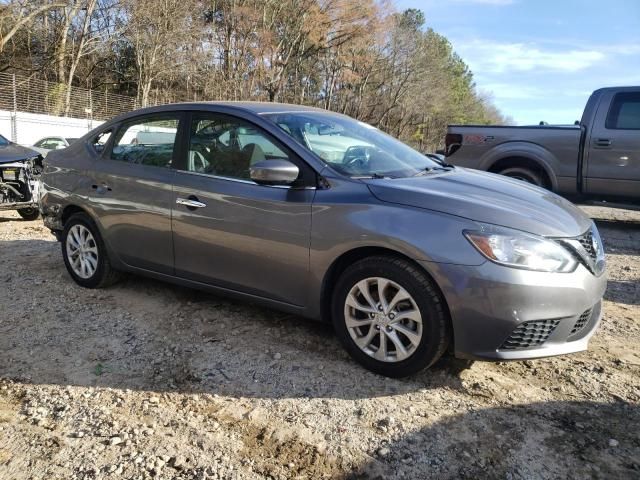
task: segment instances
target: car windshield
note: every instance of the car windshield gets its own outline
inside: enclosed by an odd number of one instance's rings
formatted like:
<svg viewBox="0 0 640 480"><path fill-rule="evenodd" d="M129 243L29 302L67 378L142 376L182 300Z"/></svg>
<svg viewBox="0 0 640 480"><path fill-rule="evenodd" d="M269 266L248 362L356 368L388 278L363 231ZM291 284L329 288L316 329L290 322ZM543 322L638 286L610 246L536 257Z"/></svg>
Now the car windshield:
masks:
<svg viewBox="0 0 640 480"><path fill-rule="evenodd" d="M66 142L70 145L79 139L77 138L66 138Z"/></svg>
<svg viewBox="0 0 640 480"><path fill-rule="evenodd" d="M0 145L8 145L9 143L9 141L1 135L0 136Z"/></svg>
<svg viewBox="0 0 640 480"><path fill-rule="evenodd" d="M264 115L297 141L316 154L337 171L351 177L389 177L393 178L413 176L426 172L448 168L446 164L425 156L396 139L372 126L346 116L324 112L310 112L269 113Z"/></svg>

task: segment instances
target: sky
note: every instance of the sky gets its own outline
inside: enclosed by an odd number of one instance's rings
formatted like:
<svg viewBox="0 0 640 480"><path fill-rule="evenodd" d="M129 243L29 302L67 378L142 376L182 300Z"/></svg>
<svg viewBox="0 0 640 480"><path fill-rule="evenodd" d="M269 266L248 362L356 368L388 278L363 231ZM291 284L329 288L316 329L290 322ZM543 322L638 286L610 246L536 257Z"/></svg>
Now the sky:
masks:
<svg viewBox="0 0 640 480"><path fill-rule="evenodd" d="M449 38L455 50L471 68L478 90L490 94L497 107L518 125L536 124L542 120L557 124L569 124L580 118L588 97L593 90L607 86L640 85L640 0L395 0L396 9L417 8L425 12L426 26Z"/></svg>

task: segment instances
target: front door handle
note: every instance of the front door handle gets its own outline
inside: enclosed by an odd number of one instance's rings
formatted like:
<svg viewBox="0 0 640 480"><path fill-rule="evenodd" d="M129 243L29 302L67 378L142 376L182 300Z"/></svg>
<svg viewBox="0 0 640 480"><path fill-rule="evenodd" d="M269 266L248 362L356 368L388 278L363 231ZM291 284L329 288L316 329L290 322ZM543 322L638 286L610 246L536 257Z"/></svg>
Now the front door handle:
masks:
<svg viewBox="0 0 640 480"><path fill-rule="evenodd" d="M178 197L176 200L176 204L186 206L189 210L194 210L198 208L203 208L207 206L205 203L199 201L197 197L192 195L187 198L182 198Z"/></svg>
<svg viewBox="0 0 640 480"><path fill-rule="evenodd" d="M601 147L610 147L612 143L610 139L603 138L599 138L595 140L595 145Z"/></svg>

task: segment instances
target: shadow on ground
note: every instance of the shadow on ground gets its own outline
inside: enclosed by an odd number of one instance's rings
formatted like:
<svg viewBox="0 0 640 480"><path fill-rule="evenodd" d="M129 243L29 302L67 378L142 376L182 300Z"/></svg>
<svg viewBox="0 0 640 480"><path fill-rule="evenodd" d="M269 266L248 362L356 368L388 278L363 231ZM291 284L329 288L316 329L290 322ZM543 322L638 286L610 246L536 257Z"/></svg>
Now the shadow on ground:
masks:
<svg viewBox="0 0 640 480"><path fill-rule="evenodd" d="M640 280L609 280L607 284L607 289L605 295L605 299L614 302L629 305L640 305Z"/></svg>
<svg viewBox="0 0 640 480"><path fill-rule="evenodd" d="M116 286L103 290L86 290L74 284L64 268L58 243L52 240L0 241L0 372L0 376L31 383L90 386L159 391L182 391L246 397L279 398L372 398L434 388L463 389L458 373L469 364L446 357L429 370L407 379L392 380L368 372L352 361L342 348L328 325L140 277L130 276Z"/></svg>
<svg viewBox="0 0 640 480"><path fill-rule="evenodd" d="M425 429L410 433L384 446L385 455L374 458L357 473L346 475L345 479L353 480L358 479L430 478L445 479L533 479L570 478L574 479L601 478L631 479L640 477L640 439L637 434L640 423L640 406L623 402L607 404L589 402L547 402L479 410L452 416Z"/></svg>

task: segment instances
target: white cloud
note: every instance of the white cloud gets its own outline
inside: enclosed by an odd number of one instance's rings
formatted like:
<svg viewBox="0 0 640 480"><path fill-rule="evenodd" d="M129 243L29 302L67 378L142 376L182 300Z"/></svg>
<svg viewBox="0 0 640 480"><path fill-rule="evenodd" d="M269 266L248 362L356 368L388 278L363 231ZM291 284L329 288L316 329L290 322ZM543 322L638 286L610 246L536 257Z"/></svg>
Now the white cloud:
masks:
<svg viewBox="0 0 640 480"><path fill-rule="evenodd" d="M503 100L525 100L548 99L550 94L549 88L536 85L527 84L522 78L515 79L510 83L498 81L499 82L483 82L479 90L488 94L493 97ZM571 88L554 88L551 93L556 96L560 96L564 98L573 97L588 97L592 92L592 90L586 90L573 87Z"/></svg>
<svg viewBox="0 0 640 480"><path fill-rule="evenodd" d="M617 44L605 46L601 47L601 51L611 54L618 55L635 55L640 53L640 44L635 44L630 42L626 44Z"/></svg>
<svg viewBox="0 0 640 480"><path fill-rule="evenodd" d="M539 69L566 72L576 72L590 67L604 60L606 56L603 51L594 49L584 50L576 49L562 50L544 49L534 44L518 43L502 43L476 40L470 43L460 43L456 45L456 49L469 64L475 73L503 73L511 71L526 72Z"/></svg>
<svg viewBox="0 0 640 480"><path fill-rule="evenodd" d="M482 86L481 91L490 93L494 97L499 97L500 99L525 100L540 98L546 94L544 90L536 87L523 85L518 85L514 83L506 83L498 82L496 83L483 83Z"/></svg>

